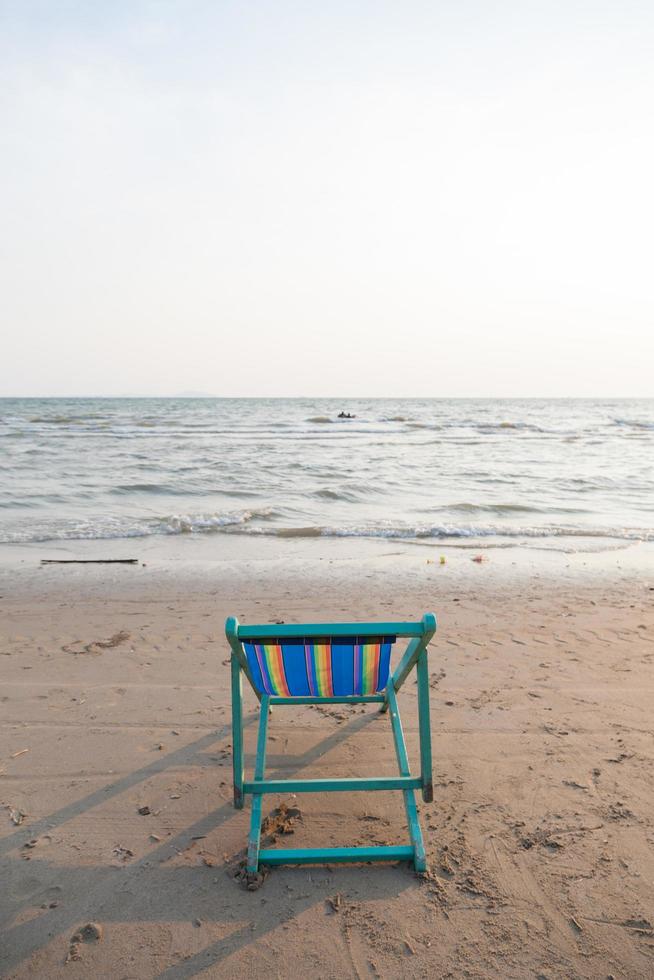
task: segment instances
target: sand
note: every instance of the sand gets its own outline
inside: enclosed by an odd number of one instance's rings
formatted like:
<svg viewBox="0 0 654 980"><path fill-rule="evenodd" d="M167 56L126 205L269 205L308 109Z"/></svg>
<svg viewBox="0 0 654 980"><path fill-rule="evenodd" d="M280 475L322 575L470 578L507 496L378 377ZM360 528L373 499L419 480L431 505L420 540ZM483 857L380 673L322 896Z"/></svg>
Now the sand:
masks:
<svg viewBox="0 0 654 980"><path fill-rule="evenodd" d="M632 569L618 557L549 556L542 562L488 551L490 561L475 565L472 551L451 552L444 567L432 549L340 551L333 544L325 552L188 565L149 558L145 566L38 566L36 552L14 555L0 573L1 654L0 791L0 970L8 978L369 977L633 978L654 976L654 716L654 575L647 561ZM224 618L234 612L245 622L419 617L427 609L438 613L440 629L430 648L435 800L419 806L431 870L421 879L406 865L273 869L259 891L248 892L236 875L247 838L249 810L235 812L231 803L230 710ZM315 776L396 772L389 721L372 707L321 708L276 709L270 725L269 774ZM280 843L295 846L405 842L406 830L400 796L373 794L265 798L268 815L282 802L295 809ZM417 760L416 696L413 682L403 690L400 701L410 754ZM247 695L246 761L251 766L255 734L254 697Z"/></svg>

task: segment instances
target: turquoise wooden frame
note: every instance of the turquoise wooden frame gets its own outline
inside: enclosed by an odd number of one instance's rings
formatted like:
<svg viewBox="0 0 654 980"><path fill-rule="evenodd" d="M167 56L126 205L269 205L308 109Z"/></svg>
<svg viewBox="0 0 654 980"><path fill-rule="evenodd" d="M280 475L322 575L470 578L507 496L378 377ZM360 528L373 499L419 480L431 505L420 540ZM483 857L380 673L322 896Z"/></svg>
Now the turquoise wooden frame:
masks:
<svg viewBox="0 0 654 980"><path fill-rule="evenodd" d="M268 865L411 860L417 872L426 870L425 852L414 792L420 788L424 802L433 800L433 789L427 646L437 628L436 615L427 612L419 622L335 623L282 625L274 624L242 626L234 616L227 619L225 629L231 649L231 671L234 807L242 810L247 793L253 796L246 868L248 873L257 873L260 863ZM273 706L300 704L363 704L379 704L382 712L389 711L399 771L398 777L343 778L337 779L265 779L266 744L269 716ZM255 686L242 644L245 640L353 636L393 635L409 640L405 653L389 679L384 691L376 695L331 697L287 697L264 695ZM402 790L410 839L410 845L297 849L261 849L260 844L263 795L273 793ZM420 756L420 776L411 776L396 694L414 667L417 672ZM243 716L242 674L246 677L260 702L260 715L253 781L244 779Z"/></svg>

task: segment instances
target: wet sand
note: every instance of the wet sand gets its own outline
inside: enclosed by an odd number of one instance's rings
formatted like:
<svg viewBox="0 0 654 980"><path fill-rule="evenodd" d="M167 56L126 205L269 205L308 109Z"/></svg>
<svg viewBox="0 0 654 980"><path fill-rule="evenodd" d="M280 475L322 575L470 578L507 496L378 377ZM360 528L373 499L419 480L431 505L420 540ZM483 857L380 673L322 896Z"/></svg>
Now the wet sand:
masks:
<svg viewBox="0 0 654 980"><path fill-rule="evenodd" d="M654 718L654 569L646 552L630 564L625 555L528 557L488 551L489 561L476 565L469 550L449 552L444 567L435 548L349 550L338 542L300 553L267 554L189 565L148 555L145 566L38 566L36 551L10 552L0 570L1 654L0 789L0 970L9 978L366 977L651 977L654 972ZM226 614L246 622L419 617L426 609L437 612L440 629L430 647L435 800L419 806L431 870L421 879L406 865L273 869L260 890L249 893L235 875L247 839L249 812L232 809L228 651L222 631ZM389 721L372 707L306 708L276 710L270 725L269 774L310 776L396 774ZM283 802L299 810L280 843L291 847L405 842L404 812L399 794L372 794L265 798L265 813ZM405 686L399 699L412 762L418 760L415 686ZM254 697L247 694L246 763L251 766L255 740ZM123 545L143 558L139 544Z"/></svg>

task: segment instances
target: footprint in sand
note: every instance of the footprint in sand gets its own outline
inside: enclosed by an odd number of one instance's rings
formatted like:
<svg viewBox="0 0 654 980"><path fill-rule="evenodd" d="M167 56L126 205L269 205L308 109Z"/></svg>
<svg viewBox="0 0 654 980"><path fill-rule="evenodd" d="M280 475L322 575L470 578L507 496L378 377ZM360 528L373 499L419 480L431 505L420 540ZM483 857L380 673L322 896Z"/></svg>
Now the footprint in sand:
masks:
<svg viewBox="0 0 654 980"><path fill-rule="evenodd" d="M108 640L101 640L95 641L85 644L81 641L75 641L70 644L66 644L61 647L62 651L68 653L76 655L89 654L100 654L103 650L114 648L124 643L130 639L130 634L125 631L121 631L111 636Z"/></svg>

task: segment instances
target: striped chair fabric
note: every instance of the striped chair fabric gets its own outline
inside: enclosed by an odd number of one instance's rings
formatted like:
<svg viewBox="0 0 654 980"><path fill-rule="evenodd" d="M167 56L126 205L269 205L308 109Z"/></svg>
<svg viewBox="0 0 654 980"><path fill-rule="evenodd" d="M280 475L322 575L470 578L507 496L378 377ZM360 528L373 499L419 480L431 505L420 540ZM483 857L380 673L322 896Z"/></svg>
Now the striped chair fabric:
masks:
<svg viewBox="0 0 654 980"><path fill-rule="evenodd" d="M372 695L384 690L388 681L391 649L396 640L395 636L386 635L378 637L301 638L243 642L243 646L255 685L262 694L286 697L322 697Z"/></svg>

